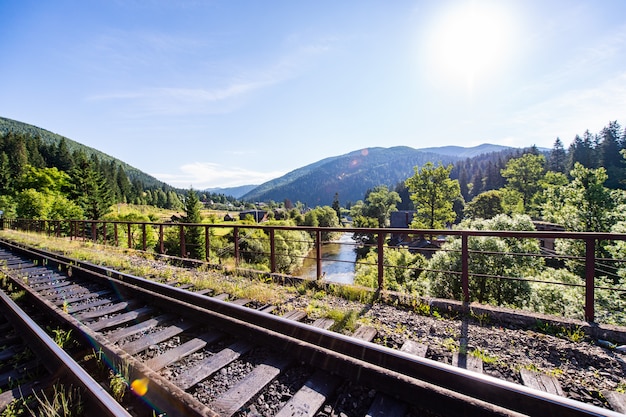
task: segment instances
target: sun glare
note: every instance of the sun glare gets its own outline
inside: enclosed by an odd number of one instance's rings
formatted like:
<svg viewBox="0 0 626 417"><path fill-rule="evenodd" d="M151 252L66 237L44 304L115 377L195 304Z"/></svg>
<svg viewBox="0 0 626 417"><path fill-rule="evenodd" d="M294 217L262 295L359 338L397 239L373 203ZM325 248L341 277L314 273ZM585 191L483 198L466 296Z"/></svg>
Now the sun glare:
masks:
<svg viewBox="0 0 626 417"><path fill-rule="evenodd" d="M458 3L443 13L433 27L431 32L429 49L433 52L432 58L436 63L437 72L448 82L452 81L465 83L469 89L473 89L475 84L496 75L498 71L503 69L506 62L512 55L514 48L512 44L513 36L513 23L509 12L503 8L503 3L468 2L463 4Z"/></svg>

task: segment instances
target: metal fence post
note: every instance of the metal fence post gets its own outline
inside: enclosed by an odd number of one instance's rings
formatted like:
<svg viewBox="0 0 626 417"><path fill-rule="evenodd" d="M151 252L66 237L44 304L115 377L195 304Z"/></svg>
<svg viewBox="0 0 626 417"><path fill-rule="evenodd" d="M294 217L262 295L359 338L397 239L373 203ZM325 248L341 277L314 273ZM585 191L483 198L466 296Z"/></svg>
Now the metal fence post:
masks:
<svg viewBox="0 0 626 417"><path fill-rule="evenodd" d="M595 238L586 238L585 241L586 245L585 266L585 320L588 322L593 323L595 319L594 299L595 295L594 281L595 277Z"/></svg>
<svg viewBox="0 0 626 417"><path fill-rule="evenodd" d="M159 227L159 253L162 254L164 253L164 232L163 228L164 228L163 224L160 224Z"/></svg>
<svg viewBox="0 0 626 417"><path fill-rule="evenodd" d="M461 237L462 246L461 250L462 264L461 278L462 282L463 300L465 302L470 302L469 287L469 258L468 239L468 235L464 232Z"/></svg>
<svg viewBox="0 0 626 417"><path fill-rule="evenodd" d="M275 273L276 271L276 264L275 243L275 230L276 229L272 228L269 230L270 248L270 267L271 273Z"/></svg>
<svg viewBox="0 0 626 417"><path fill-rule="evenodd" d="M384 239L385 235L383 232L379 232L377 238L378 262L378 289L382 291L384 284Z"/></svg>
<svg viewBox="0 0 626 417"><path fill-rule="evenodd" d="M204 225L205 233L205 260L210 263L210 230L208 225Z"/></svg>
<svg viewBox="0 0 626 417"><path fill-rule="evenodd" d="M146 227L146 223L142 223L142 250L145 251L147 250L147 238Z"/></svg>
<svg viewBox="0 0 626 417"><path fill-rule="evenodd" d="M238 266L239 264L239 229L238 227L234 227L233 231L234 249L235 264Z"/></svg>
<svg viewBox="0 0 626 417"><path fill-rule="evenodd" d="M323 274L322 267L322 257L321 230L317 229L315 232L315 245L316 261L317 279L321 279Z"/></svg>
<svg viewBox="0 0 626 417"><path fill-rule="evenodd" d="M179 227L179 234L180 250L180 254L182 258L186 258L186 246L184 230L184 225L181 224Z"/></svg>

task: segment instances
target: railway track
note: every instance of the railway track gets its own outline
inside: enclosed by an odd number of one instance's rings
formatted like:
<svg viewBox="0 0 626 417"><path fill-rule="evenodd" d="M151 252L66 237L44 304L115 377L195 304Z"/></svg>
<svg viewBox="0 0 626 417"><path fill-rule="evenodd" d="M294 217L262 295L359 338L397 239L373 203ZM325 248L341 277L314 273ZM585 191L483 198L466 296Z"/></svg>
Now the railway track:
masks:
<svg viewBox="0 0 626 417"><path fill-rule="evenodd" d="M42 251L16 246L8 242L0 242L0 261L3 271L40 311L63 321L105 358L118 373L121 369L130 388L159 414L170 416L219 416L247 415L307 416L331 415L339 401L355 401L346 388L358 386L369 393L356 404L364 416L468 415L477 416L557 415L562 416L624 416L619 413L493 378L471 370L444 364L423 358L418 345L407 343L398 351L371 343L376 331L364 325L351 337L326 330L332 324L327 319L304 324L305 313L296 311L281 317L272 314L272 307L256 305L249 300L227 300L225 295L194 292L189 289L152 281Z"/></svg>
<svg viewBox="0 0 626 417"><path fill-rule="evenodd" d="M0 290L0 382L0 411L4 410L10 403L21 398L30 398L31 405L25 404L30 409L35 410L51 405L50 390L57 390L67 396L81 396L72 399L73 404L66 403L66 406L80 408L94 415L114 417L130 417L129 413L116 401L38 325L4 292Z"/></svg>

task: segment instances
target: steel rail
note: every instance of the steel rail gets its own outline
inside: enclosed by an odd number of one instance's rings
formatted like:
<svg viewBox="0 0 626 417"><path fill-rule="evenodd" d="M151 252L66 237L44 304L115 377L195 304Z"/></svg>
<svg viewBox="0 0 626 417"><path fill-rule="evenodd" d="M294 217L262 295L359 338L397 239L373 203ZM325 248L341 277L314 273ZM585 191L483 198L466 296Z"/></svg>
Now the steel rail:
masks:
<svg viewBox="0 0 626 417"><path fill-rule="evenodd" d="M176 302L180 311L197 318L199 314L204 314L213 323L237 328L241 335L279 347L320 368L361 381L365 378L381 391L399 394L401 398L417 405L428 396L434 396L439 400L450 399L459 412L482 407L484 412L491 415L508 415L505 410L530 415L590 416L624 417L621 413L540 391L424 358L420 358L403 352L285 319L280 317L197 294L85 262L69 264L70 257L55 261L72 268L72 274L78 276L95 273L132 291L148 290L155 302L162 303ZM15 247L32 257L57 257L43 250L30 250ZM422 381L409 390L401 382L408 379Z"/></svg>
<svg viewBox="0 0 626 417"><path fill-rule="evenodd" d="M99 411L101 416L114 417L127 417L131 416L120 404L107 393L101 385L97 382L61 348L51 339L49 335L34 322L15 302L2 291L0 291L0 298L7 318L19 332L20 336L29 342L29 347L39 357L43 359L42 363L51 375L64 376L84 389L83 393L87 395L89 404Z"/></svg>

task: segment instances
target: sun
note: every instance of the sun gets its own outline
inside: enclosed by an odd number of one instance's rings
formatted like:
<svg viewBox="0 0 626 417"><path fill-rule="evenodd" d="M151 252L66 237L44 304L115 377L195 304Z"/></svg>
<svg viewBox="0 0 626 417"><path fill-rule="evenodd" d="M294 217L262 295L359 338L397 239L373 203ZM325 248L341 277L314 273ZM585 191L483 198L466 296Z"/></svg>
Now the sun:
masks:
<svg viewBox="0 0 626 417"><path fill-rule="evenodd" d="M478 82L487 80L503 68L514 52L513 37L515 23L511 16L510 11L504 8L505 3L469 1L464 3L457 2L441 14L432 28L429 47L432 52L431 56L436 64L436 69L441 76L449 81L462 81L471 89Z"/></svg>

